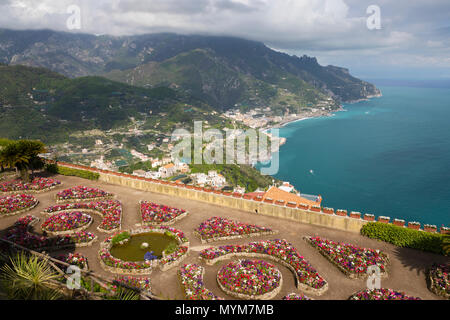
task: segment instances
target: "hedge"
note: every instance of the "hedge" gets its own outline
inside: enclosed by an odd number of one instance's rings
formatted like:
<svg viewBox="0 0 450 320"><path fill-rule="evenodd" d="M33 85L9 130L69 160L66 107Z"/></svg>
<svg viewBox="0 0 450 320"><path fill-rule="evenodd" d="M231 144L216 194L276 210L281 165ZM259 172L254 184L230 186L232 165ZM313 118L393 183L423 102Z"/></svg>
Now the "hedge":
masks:
<svg viewBox="0 0 450 320"><path fill-rule="evenodd" d="M361 234L370 238L376 239L390 243L400 247L411 248L439 254L444 254L449 253L444 251L444 240L445 236L442 234L432 233L410 229L389 224L374 222L370 222L361 228Z"/></svg>
<svg viewBox="0 0 450 320"><path fill-rule="evenodd" d="M46 170L52 173L59 174L67 176L74 176L86 179L93 180L98 180L100 175L98 173L77 169L69 168L61 166L58 166L54 164L49 164L46 166Z"/></svg>

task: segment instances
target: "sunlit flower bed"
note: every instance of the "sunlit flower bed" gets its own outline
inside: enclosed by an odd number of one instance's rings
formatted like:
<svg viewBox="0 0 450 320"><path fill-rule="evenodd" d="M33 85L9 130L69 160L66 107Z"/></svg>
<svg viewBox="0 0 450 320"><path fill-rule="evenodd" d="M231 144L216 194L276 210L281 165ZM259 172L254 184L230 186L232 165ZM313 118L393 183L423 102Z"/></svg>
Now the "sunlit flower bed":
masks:
<svg viewBox="0 0 450 320"><path fill-rule="evenodd" d="M133 271L138 271L138 270L151 272L152 264L150 261L134 262L123 261L112 256L107 248L102 248L99 253L100 260L108 267L116 269L128 270Z"/></svg>
<svg viewBox="0 0 450 320"><path fill-rule="evenodd" d="M165 270L170 267L182 261L186 257L189 250L190 249L186 246L179 246L176 251L168 255L166 255L161 259L160 260L160 267Z"/></svg>
<svg viewBox="0 0 450 320"><path fill-rule="evenodd" d="M343 272L352 278L367 277L367 270L370 265L377 265L380 269L381 275L386 275L386 266L389 260L387 255L379 250L370 249L358 247L354 245L345 243L340 243L317 237L306 237L305 239L323 255L334 264Z"/></svg>
<svg viewBox="0 0 450 320"><path fill-rule="evenodd" d="M48 237L42 236L29 232L29 224L33 222L38 218L31 216L27 216L22 218L21 218L16 222L12 228L8 229L4 237L4 239L8 240L22 246L30 249L41 250L45 249L50 250L60 249L67 246L76 246L78 247L91 245L93 241L97 238L93 233L83 231L77 232L62 236Z"/></svg>
<svg viewBox="0 0 450 320"><path fill-rule="evenodd" d="M103 219L98 229L98 230L110 233L110 232L114 232L120 228L121 223L122 209L120 201L114 200L108 200L104 201L85 203L73 203L53 206L46 209L44 211L45 214L50 214L55 213L60 211L77 210L90 210L99 214L102 215Z"/></svg>
<svg viewBox="0 0 450 320"><path fill-rule="evenodd" d="M140 201L140 209L143 225L151 225L170 224L186 216L188 212L185 210L167 206L145 201Z"/></svg>
<svg viewBox="0 0 450 320"><path fill-rule="evenodd" d="M436 264L431 267L429 273L431 285L430 288L436 294L444 297L448 299L450 298L450 264Z"/></svg>
<svg viewBox="0 0 450 320"><path fill-rule="evenodd" d="M75 265L76 266L82 270L88 270L88 265L87 258L81 254L79 253L70 253L66 254L62 254L57 256L56 259L62 261L71 265ZM65 271L67 268L65 267L59 266Z"/></svg>
<svg viewBox="0 0 450 320"><path fill-rule="evenodd" d="M263 235L268 235L276 233L276 232L269 228L259 226L251 224L247 224L219 217L212 217L204 222L195 230L195 234L199 236L202 242L208 242L238 238Z"/></svg>
<svg viewBox="0 0 450 320"><path fill-rule="evenodd" d="M77 187L70 188L57 193L56 198L56 202L66 202L86 200L91 200L89 201L98 200L109 199L114 197L114 195L105 191L96 188L92 188L83 186L75 186Z"/></svg>
<svg viewBox="0 0 450 320"><path fill-rule="evenodd" d="M181 284L185 293L186 299L191 300L225 300L222 298L217 296L209 290L205 288L203 280L204 273L204 269L202 266L195 264L186 264L182 267L181 267L178 273L179 275Z"/></svg>
<svg viewBox="0 0 450 320"><path fill-rule="evenodd" d="M122 276L121 276L116 276L113 280L117 282L123 284L128 287L149 292L151 292L151 282L149 278L147 277ZM118 288L116 287L118 286L114 286L113 290Z"/></svg>
<svg viewBox="0 0 450 320"><path fill-rule="evenodd" d="M25 192L23 191L32 192L42 192L53 188L61 184L61 182L57 180L49 178L34 178L30 183L25 183L20 180L16 180L8 181L0 183L0 192Z"/></svg>
<svg viewBox="0 0 450 320"><path fill-rule="evenodd" d="M232 256L260 257L269 258L281 263L291 269L295 274L297 281L297 285L301 290L310 292L314 294L322 294L327 290L328 284L319 274L298 252L296 248L291 245L287 240L273 240L253 242L243 245L226 245L217 247L213 247L202 250L199 257L207 262L206 263L211 265L221 260L226 259Z"/></svg>
<svg viewBox="0 0 450 320"><path fill-rule="evenodd" d="M34 196L22 194L18 194L20 195L15 195L3 197L0 197L0 216L6 216L16 214L33 209L38 203L38 200Z"/></svg>
<svg viewBox="0 0 450 320"><path fill-rule="evenodd" d="M222 267L218 272L217 279L219 285L226 293L239 298L250 299L272 299L278 292L282 283L282 276L280 271L273 265L261 260L249 260L245 260L233 261Z"/></svg>
<svg viewBox="0 0 450 320"><path fill-rule="evenodd" d="M292 293L291 293L282 298L282 300L310 300L312 299L302 294Z"/></svg>
<svg viewBox="0 0 450 320"><path fill-rule="evenodd" d="M76 211L74 212L61 212L57 214L50 216L41 226L42 230L53 233L61 232L65 232L82 228L88 226L92 221L92 217L85 213Z"/></svg>
<svg viewBox="0 0 450 320"><path fill-rule="evenodd" d="M413 297L409 296L402 292L395 291L391 289L380 288L382 289L365 290L358 292L350 297L350 300L422 300L417 297Z"/></svg>

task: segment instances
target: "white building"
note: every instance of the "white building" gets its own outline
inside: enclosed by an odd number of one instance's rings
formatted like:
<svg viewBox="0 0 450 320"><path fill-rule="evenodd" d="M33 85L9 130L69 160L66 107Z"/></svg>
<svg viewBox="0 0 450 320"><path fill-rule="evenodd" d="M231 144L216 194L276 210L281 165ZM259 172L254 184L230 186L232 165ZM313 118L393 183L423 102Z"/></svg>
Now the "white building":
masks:
<svg viewBox="0 0 450 320"><path fill-rule="evenodd" d="M278 188L284 191L289 192L295 191L294 185L293 187L289 182L283 182L282 186L281 186Z"/></svg>
<svg viewBox="0 0 450 320"><path fill-rule="evenodd" d="M162 163L159 159L155 159L151 161L152 168L155 168L162 165Z"/></svg>
<svg viewBox="0 0 450 320"><path fill-rule="evenodd" d="M161 173L161 177L163 178L167 178L173 176L176 172L176 168L174 164L172 163L168 164L163 166L164 167L159 168L159 172Z"/></svg>

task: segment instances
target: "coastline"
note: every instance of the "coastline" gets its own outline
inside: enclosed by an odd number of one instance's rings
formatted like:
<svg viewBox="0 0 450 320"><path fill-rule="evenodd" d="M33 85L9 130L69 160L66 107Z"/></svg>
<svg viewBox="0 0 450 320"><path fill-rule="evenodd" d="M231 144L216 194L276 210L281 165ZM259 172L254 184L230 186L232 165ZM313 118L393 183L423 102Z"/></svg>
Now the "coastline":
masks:
<svg viewBox="0 0 450 320"><path fill-rule="evenodd" d="M283 120L279 123L275 125L265 127L260 129L261 132L265 134L272 139L272 134L269 132L273 129L279 129L284 127L289 124L306 120L319 118L326 117L330 117L334 116L338 112L347 111L341 103L338 109L331 111L324 111L322 110L318 112L307 112L292 119L287 120ZM253 165L260 164L265 165L271 162L273 157L273 153L278 152L283 145L287 142L287 138L281 137L277 137L280 141L279 145L277 150L271 150L271 154L268 157L255 162ZM380 89L379 93L374 95L368 95L366 98L345 102L345 104L353 104L364 101L368 101L374 98L379 98L383 96L383 95Z"/></svg>

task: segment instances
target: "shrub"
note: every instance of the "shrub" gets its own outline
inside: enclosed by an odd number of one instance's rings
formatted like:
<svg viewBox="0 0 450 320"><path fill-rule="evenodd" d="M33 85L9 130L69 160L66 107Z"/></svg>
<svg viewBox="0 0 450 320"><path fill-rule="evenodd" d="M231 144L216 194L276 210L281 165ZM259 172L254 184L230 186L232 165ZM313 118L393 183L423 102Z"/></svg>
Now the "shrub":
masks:
<svg viewBox="0 0 450 320"><path fill-rule="evenodd" d="M439 254L445 254L444 247L444 235L440 234L431 233L400 227L393 225L376 222L372 222L365 225L361 230L361 234L370 238L376 239L390 243L400 247L411 248Z"/></svg>
<svg viewBox="0 0 450 320"><path fill-rule="evenodd" d="M46 170L51 173L55 174L59 174L67 176L74 176L90 180L98 180L100 175L97 173L84 170L70 168L59 166L55 164L47 164L46 166Z"/></svg>
<svg viewBox="0 0 450 320"><path fill-rule="evenodd" d="M164 253L167 255L174 253L178 248L178 245L175 243L171 243L165 248Z"/></svg>
<svg viewBox="0 0 450 320"><path fill-rule="evenodd" d="M177 238L177 236L173 233L170 231L165 231L165 232L164 234L168 237L172 238L176 240Z"/></svg>
<svg viewBox="0 0 450 320"><path fill-rule="evenodd" d="M111 239L112 246L122 241L130 238L131 237L130 233L125 231L119 234L118 234Z"/></svg>

